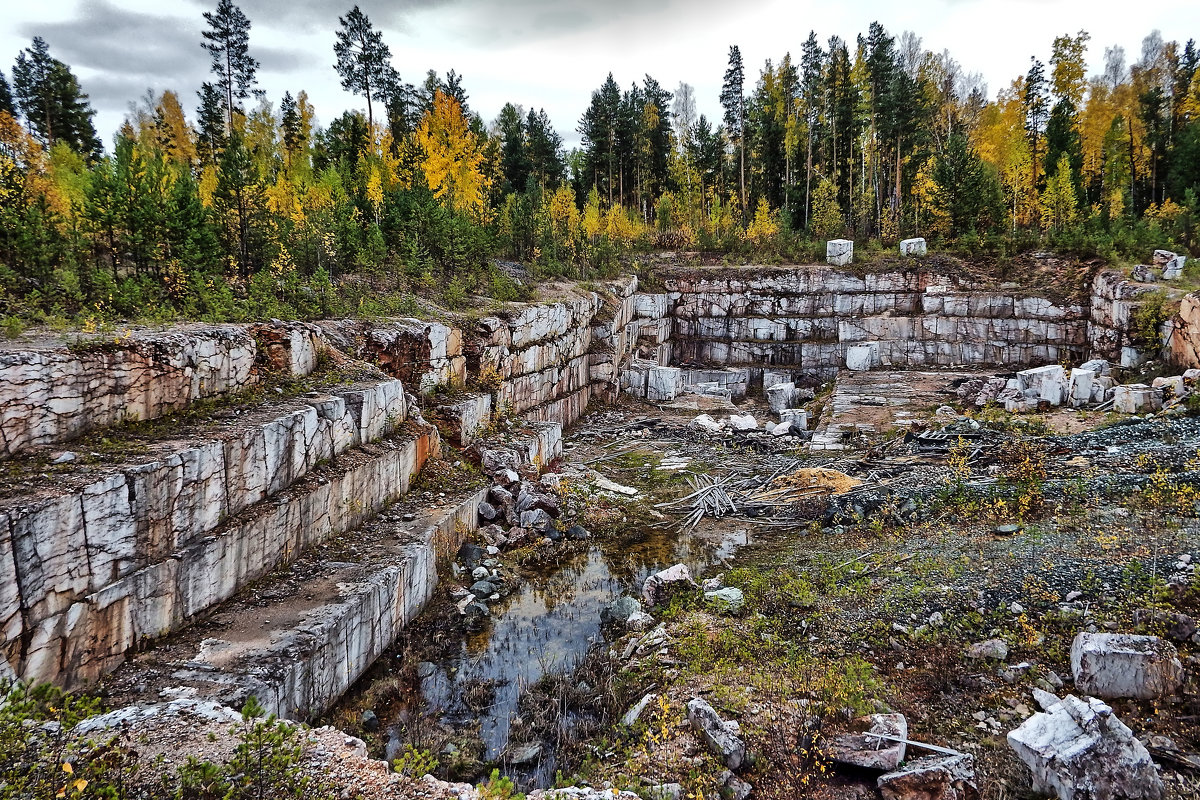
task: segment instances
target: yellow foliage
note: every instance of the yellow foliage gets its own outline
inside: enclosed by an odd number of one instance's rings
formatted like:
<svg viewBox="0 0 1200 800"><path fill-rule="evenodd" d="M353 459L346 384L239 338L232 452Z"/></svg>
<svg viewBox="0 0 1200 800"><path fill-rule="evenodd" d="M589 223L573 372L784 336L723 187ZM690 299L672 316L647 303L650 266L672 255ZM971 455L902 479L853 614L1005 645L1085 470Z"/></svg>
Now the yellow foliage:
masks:
<svg viewBox="0 0 1200 800"><path fill-rule="evenodd" d="M597 189L594 185L589 192L583 215L583 228L586 235L593 241L599 236L603 229L603 221L600 209L599 196Z"/></svg>
<svg viewBox="0 0 1200 800"><path fill-rule="evenodd" d="M424 154L422 166L427 184L437 198L444 200L453 208L467 211L481 218L486 210L486 193L488 182L482 170L483 155L480 141L470 129L458 100L438 90L434 95L433 108L426 113L414 135L414 140Z"/></svg>
<svg viewBox="0 0 1200 800"><path fill-rule="evenodd" d="M776 216L772 212L765 198L760 198L756 210L755 215L746 232L746 237L757 246L763 247L773 244L778 236L780 229Z"/></svg>
<svg viewBox="0 0 1200 800"><path fill-rule="evenodd" d="M383 192L382 182L378 166L373 165L370 170L366 186L366 196L371 205L374 212L375 222L378 226L380 220L384 197Z"/></svg>
<svg viewBox="0 0 1200 800"><path fill-rule="evenodd" d="M217 172L214 166L209 164L202 171L200 177L198 190L200 199L203 206L211 209L213 206L213 198L217 187L218 179Z"/></svg>
<svg viewBox="0 0 1200 800"><path fill-rule="evenodd" d="M197 159L197 153L192 131L186 120L177 95L172 91L164 91L159 100L156 107L157 118L156 125L158 143L168 157L178 163L190 165Z"/></svg>

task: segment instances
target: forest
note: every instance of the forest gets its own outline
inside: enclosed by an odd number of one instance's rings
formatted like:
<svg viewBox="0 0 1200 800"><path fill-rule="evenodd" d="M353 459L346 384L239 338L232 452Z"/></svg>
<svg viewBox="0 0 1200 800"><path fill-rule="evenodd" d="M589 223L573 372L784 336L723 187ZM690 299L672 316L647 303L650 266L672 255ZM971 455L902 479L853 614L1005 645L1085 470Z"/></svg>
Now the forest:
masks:
<svg viewBox="0 0 1200 800"><path fill-rule="evenodd" d="M928 52L914 32L893 33L876 22L853 42L810 33L797 49L748 72L738 46L730 46L720 97L721 119L697 115L695 90L683 82L670 91L650 76L624 89L609 77L581 101L580 146L569 151L545 111L509 102L490 123L471 108L463 77L453 71L410 83L397 74L384 35L357 6L336 20L333 69L366 109L347 111L322 126L303 88L272 99L259 89L249 18L230 0L197 19L197 43L211 55L211 80L199 87L151 93L136 101L108 149L101 144L85 88L40 36L17 55L9 76L0 73L0 316L10 336L31 325L96 327L121 318L152 322L418 313L418 297L463 309L481 295L502 301L529 298L531 281L514 280L503 262L519 262L532 278L591 278L638 266L638 253L659 250L694 251L771 263L821 260L827 237L852 237L866 260L915 235L944 250L998 261L1037 247L1120 263L1164 246L1195 254L1200 233L1200 56L1192 39L1181 45L1152 31L1134 57L1115 46L1104 50L1102 75L1087 75L1088 32L1054 37L1048 64L1031 57L995 95L947 52Z"/></svg>

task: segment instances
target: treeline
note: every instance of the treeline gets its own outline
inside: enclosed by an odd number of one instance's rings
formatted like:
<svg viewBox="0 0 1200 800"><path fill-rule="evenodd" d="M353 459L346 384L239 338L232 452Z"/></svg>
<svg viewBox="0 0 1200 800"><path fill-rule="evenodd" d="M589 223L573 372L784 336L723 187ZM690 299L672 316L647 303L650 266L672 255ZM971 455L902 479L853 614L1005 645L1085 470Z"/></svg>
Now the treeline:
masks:
<svg viewBox="0 0 1200 800"><path fill-rule="evenodd" d="M350 110L321 127L305 92L285 93L276 105L258 89L248 18L229 0L204 15L198 43L210 53L212 80L199 87L190 121L183 98L171 90L140 100L105 153L94 130L92 110L77 78L40 37L16 57L10 84L0 72L0 293L8 320L90 321L123 316L219 318L411 312L414 292L460 306L475 292L516 300L524 290L494 265L496 258L518 259L539 275L603 275L638 247L705 249L774 258L812 258L828 236L850 235L867 251L919 234L965 250L1005 253L1044 243L1114 258L1162 245L1195 251L1200 205L1200 58L1192 41L1181 47L1152 33L1131 65L1119 48L1106 49L1102 76L1086 76L1087 33L1056 37L1048 65L1035 61L992 101L985 86L945 52L931 54L911 32L896 38L876 23L854 43L809 35L798 54L766 63L751 87L738 47L731 47L717 121L697 114L694 90L684 83L669 91L650 76L623 91L611 76L595 91L578 124L583 146L568 153L546 112L508 103L490 125L471 109L461 75L430 73L418 84L400 79L382 34L357 6L339 19L334 54L343 87L364 99L365 113Z"/></svg>

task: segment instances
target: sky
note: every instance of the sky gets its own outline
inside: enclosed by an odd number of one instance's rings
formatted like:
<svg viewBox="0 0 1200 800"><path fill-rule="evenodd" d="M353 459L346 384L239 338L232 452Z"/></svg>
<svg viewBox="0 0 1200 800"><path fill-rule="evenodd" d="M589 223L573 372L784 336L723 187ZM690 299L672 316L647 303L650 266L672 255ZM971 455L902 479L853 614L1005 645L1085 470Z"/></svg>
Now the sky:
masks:
<svg viewBox="0 0 1200 800"><path fill-rule="evenodd" d="M610 70L623 89L649 74L670 91L682 81L694 86L698 112L720 118L718 96L731 44L739 45L745 62L748 94L767 58L777 63L787 51L797 58L810 29L824 43L834 34L852 42L876 19L898 38L905 29L917 33L927 51L949 50L966 72L981 72L991 96L1027 70L1032 55L1047 62L1054 36L1084 30L1090 32L1089 64L1093 73L1101 72L1105 47L1120 45L1135 62L1145 35L1158 28L1166 41L1200 38L1200 3L1195 0L1145 0L1135 5L1105 0L821 0L507 0L361 0L360 7L383 33L401 78L419 84L429 69L462 74L470 107L490 123L506 102L546 110L568 147L578 143L576 124ZM15 55L38 34L47 40L52 54L72 67L97 112L96 128L107 145L133 102L166 89L176 90L193 119L197 89L208 76L208 55L200 46L204 11L214 9L217 0L4 0L0 23L0 68L10 80ZM365 109L365 101L344 91L333 68L334 31L354 0L243 0L238 4L251 21L250 51L261 62L259 85L276 104L285 91L307 91L324 125L349 108Z"/></svg>

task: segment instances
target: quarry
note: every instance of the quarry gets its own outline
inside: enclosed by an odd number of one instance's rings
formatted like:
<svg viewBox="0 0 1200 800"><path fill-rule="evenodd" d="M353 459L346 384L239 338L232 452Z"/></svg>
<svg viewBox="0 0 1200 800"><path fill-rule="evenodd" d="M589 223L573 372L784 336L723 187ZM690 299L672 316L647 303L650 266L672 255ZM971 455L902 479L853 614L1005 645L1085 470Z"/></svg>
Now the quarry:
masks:
<svg viewBox="0 0 1200 800"><path fill-rule="evenodd" d="M931 256L913 239L901 259L861 269L832 241L827 265L725 266L665 255L640 277L541 285L535 302L498 304L469 314L137 328L82 334L29 333L0 347L0 678L98 694L106 712L44 736L137 742L143 764L176 765L196 751L220 758L247 702L303 728L304 769L352 797L499 797L497 774L533 797L1063 798L1194 797L1200 790L1200 578L1200 299L1171 253L1129 272L1062 264L1040 253L1030 269L1056 279L1002 282Z"/></svg>

